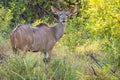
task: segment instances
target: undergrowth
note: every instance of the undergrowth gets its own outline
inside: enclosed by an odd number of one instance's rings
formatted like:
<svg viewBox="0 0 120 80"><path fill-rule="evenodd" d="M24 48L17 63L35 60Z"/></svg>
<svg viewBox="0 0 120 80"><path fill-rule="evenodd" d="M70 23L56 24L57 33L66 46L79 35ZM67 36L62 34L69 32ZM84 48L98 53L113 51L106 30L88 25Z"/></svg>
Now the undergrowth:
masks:
<svg viewBox="0 0 120 80"><path fill-rule="evenodd" d="M119 75L120 73L119 68L116 68L116 65L113 65L107 62L110 62L106 60L109 55L105 54L103 50L102 49L102 45L103 45L100 41L96 41L91 43L89 41L85 44L75 49L77 50L71 51L68 47L64 46L60 46L58 43L53 50L53 52L51 60L49 67L49 79L52 80L119 80ZM26 56L21 50L19 55L14 55L11 50L9 50L10 56L3 59L1 59L0 68L0 80L47 80L47 76L45 74L45 67L43 61L43 54L39 52L38 53L28 52ZM9 41L8 43L4 43L4 42L5 41L1 42L1 47L0 45L1 50L0 51L4 53L1 54L6 54L7 50L8 49L10 48Z"/></svg>

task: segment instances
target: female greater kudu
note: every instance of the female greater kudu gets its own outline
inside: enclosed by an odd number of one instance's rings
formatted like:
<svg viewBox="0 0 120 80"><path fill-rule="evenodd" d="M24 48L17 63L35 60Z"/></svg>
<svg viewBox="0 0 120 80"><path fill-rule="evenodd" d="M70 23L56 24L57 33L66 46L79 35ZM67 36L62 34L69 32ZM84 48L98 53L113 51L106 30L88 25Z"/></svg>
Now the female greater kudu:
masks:
<svg viewBox="0 0 120 80"><path fill-rule="evenodd" d="M42 23L41 23L35 27L33 27L29 25L20 25L15 28L11 33L10 37L12 48L14 53L17 54L17 49L19 49L25 51L40 51L44 52L44 58L43 60L45 64L45 68L47 71L48 65L48 63L51 55L51 51L53 48L56 42L63 36L65 28L65 24L67 20L67 16L74 14L76 12L76 8L66 12L63 10L64 11L59 11L59 10L53 7L51 7L53 13L57 14L59 17L59 22L56 26L52 27L48 27L46 24Z"/></svg>

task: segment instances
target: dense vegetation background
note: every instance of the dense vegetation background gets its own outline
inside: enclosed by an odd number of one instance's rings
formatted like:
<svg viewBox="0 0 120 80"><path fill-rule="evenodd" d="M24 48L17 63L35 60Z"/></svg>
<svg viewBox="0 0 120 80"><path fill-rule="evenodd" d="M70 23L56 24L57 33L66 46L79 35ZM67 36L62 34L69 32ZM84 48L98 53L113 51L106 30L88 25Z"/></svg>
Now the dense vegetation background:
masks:
<svg viewBox="0 0 120 80"><path fill-rule="evenodd" d="M0 79L3 80L27 80L25 79L32 80L46 80L46 78L44 72L44 65L42 61L42 54L34 54L30 53L24 58L19 57L21 56L16 56L12 55L12 50L11 52L10 45L9 36L11 31L19 24L27 24L36 25L42 22L49 24L51 26L55 25L57 22L58 17L51 12L50 7L51 6L53 6L61 10L64 9L68 10L77 6L77 13L73 16L69 17L69 19L66 26L66 33L56 45L53 51L53 55L50 68L50 75L52 80L119 80L120 78L120 0L64 0L29 0L0 0L0 54L11 54L10 58L7 57L4 59L1 58L0 63L1 61L0 68ZM21 54L23 56L22 51Z"/></svg>

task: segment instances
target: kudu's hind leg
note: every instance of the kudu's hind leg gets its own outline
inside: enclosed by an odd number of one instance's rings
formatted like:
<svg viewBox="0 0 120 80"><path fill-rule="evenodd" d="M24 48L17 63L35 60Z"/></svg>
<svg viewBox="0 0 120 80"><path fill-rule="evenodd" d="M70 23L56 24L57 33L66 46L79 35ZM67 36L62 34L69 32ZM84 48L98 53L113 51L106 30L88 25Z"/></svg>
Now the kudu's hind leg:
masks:
<svg viewBox="0 0 120 80"><path fill-rule="evenodd" d="M12 50L13 48L13 53L17 55L18 55L18 49L13 47Z"/></svg>

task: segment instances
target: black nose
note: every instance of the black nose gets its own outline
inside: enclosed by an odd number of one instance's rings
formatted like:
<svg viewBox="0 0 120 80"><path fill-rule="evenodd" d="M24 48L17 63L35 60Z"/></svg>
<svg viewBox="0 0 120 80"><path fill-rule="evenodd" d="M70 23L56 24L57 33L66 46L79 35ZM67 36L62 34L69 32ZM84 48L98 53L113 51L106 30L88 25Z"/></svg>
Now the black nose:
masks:
<svg viewBox="0 0 120 80"><path fill-rule="evenodd" d="M63 23L67 21L63 20L62 23L63 21Z"/></svg>

